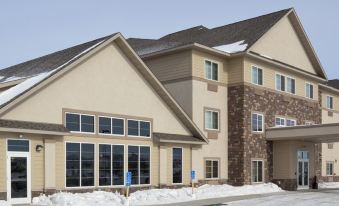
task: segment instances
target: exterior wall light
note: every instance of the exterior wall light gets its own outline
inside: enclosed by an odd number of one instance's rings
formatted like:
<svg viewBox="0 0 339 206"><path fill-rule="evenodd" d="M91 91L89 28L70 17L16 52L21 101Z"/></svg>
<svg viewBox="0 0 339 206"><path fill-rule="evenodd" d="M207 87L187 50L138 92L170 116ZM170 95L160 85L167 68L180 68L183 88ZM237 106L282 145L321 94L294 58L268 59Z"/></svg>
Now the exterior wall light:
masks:
<svg viewBox="0 0 339 206"><path fill-rule="evenodd" d="M44 147L42 146L44 145L36 145L36 152L41 152Z"/></svg>

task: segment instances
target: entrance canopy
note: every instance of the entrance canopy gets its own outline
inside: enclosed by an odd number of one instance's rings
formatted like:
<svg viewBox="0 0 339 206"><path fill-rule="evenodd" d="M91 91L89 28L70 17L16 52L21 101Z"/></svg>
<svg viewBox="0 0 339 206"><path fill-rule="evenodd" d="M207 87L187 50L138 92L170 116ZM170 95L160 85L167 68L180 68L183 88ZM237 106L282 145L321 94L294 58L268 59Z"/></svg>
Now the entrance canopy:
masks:
<svg viewBox="0 0 339 206"><path fill-rule="evenodd" d="M335 123L331 124L308 125L301 126L287 127L282 127L266 128L266 139L271 141L286 140L298 140L318 143L335 142L339 142L339 123Z"/></svg>

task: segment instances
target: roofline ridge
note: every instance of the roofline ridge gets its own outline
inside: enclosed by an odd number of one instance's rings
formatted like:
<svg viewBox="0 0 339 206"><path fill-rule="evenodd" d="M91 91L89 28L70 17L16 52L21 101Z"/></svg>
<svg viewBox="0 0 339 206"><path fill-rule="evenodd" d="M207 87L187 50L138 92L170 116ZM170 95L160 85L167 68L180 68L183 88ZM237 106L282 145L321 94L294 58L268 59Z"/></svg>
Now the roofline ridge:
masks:
<svg viewBox="0 0 339 206"><path fill-rule="evenodd" d="M161 39L171 35L181 32L196 28L201 27L203 27L210 30L210 29L206 27L203 25L197 25L199 26L194 26L189 28L183 29L172 33L166 34L166 35L161 37L158 39L156 40L163 40Z"/></svg>

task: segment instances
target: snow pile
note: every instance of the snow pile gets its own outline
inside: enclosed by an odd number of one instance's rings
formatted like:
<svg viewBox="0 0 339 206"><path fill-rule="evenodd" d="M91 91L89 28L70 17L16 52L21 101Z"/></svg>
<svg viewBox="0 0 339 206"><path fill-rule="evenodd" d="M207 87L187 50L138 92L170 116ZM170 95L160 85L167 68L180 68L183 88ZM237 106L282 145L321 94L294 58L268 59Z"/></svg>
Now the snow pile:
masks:
<svg viewBox="0 0 339 206"><path fill-rule="evenodd" d="M241 52L246 50L248 45L249 44L244 44L245 41L243 40L241 41L240 41L230 44L224 45L213 47L213 48L224 52L231 53Z"/></svg>
<svg viewBox="0 0 339 206"><path fill-rule="evenodd" d="M58 193L48 196L42 195L38 197L33 198L33 202L32 203L37 205L60 206L123 206L126 200L125 197L117 193L98 191L94 191L96 192L88 193L78 193L74 194L70 193Z"/></svg>
<svg viewBox="0 0 339 206"><path fill-rule="evenodd" d="M1 200L0 201L0 206L10 206L12 205L7 202L8 201Z"/></svg>
<svg viewBox="0 0 339 206"><path fill-rule="evenodd" d="M238 187L231 186L226 184L222 185L204 185L194 190L194 194L192 195L192 188L170 189L154 189L143 191L138 191L132 194L131 193L130 201L131 205L148 205L166 203L181 202L199 199L204 199L220 197L236 196L254 194L271 193L284 191L276 185L272 183L266 183L268 184L249 185Z"/></svg>
<svg viewBox="0 0 339 206"><path fill-rule="evenodd" d="M322 182L324 183L320 183L319 182L318 187L324 189L339 188L339 182Z"/></svg>

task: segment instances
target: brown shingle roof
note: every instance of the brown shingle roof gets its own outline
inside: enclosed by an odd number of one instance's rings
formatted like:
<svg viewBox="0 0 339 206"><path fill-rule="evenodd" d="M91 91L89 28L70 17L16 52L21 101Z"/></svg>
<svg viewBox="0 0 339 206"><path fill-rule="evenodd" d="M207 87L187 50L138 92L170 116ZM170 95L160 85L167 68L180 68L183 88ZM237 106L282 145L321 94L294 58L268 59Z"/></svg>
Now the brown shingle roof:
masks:
<svg viewBox="0 0 339 206"><path fill-rule="evenodd" d="M167 35L158 39L142 39L132 38L128 39L129 44L136 50L139 55L143 55L161 51L164 50L194 43L198 43L209 47L213 47L230 44L244 40L244 44L248 44L247 48L251 47L259 38L263 35L278 21L292 9L286 9L280 11L237 22L223 26L209 29L201 25L201 26L194 27Z"/></svg>
<svg viewBox="0 0 339 206"><path fill-rule="evenodd" d="M332 79L334 80L329 80L327 84L327 85L339 90L339 79Z"/></svg>
<svg viewBox="0 0 339 206"><path fill-rule="evenodd" d="M66 128L61 124L40 123L34 122L22 121L10 120L0 119L0 128L22 129L32 130L45 131L54 132L69 133L69 130Z"/></svg>
<svg viewBox="0 0 339 206"><path fill-rule="evenodd" d="M204 143L201 140L195 137L186 135L171 134L163 133L153 133L153 137L159 140L160 141L164 140L165 141L182 142L195 142L199 144Z"/></svg>

